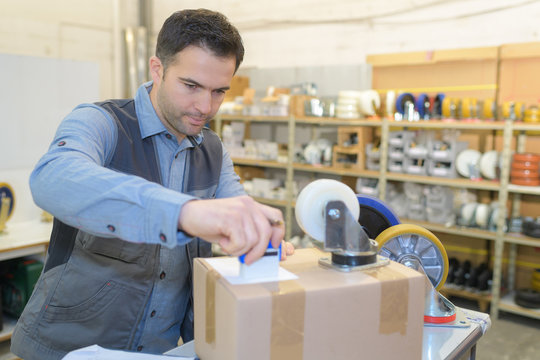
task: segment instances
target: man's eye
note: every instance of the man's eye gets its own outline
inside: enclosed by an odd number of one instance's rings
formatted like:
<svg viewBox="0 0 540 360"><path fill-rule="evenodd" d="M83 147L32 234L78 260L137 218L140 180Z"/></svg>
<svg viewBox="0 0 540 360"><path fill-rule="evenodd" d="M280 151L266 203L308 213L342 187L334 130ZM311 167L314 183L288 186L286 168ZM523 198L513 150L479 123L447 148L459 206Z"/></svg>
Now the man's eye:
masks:
<svg viewBox="0 0 540 360"><path fill-rule="evenodd" d="M189 89L193 89L193 90L197 88L197 85L188 83L184 83L187 88Z"/></svg>

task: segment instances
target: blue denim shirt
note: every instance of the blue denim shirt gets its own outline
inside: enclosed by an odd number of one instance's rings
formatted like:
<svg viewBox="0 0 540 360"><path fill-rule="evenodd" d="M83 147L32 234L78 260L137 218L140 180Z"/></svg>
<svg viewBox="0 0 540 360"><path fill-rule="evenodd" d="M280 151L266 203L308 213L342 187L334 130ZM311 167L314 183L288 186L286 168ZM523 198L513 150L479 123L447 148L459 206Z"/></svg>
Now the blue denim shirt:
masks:
<svg viewBox="0 0 540 360"><path fill-rule="evenodd" d="M181 193L187 150L194 145L186 138L179 144L174 136L168 132L157 116L149 97L152 82L148 82L139 88L135 98L135 103L142 138L153 136L157 152L163 185L150 182L138 177L117 172L104 167L112 157L116 148L117 128L109 113L97 106L86 104L78 107L63 120L48 151L39 161L30 178L33 197L36 204L67 224L102 237L112 236L106 225L116 223L115 236L129 241L145 243L162 243L156 235L164 228L167 242L160 252L160 272L157 277L151 298L145 307L145 316L136 332L134 350L155 353L166 351L179 336L179 327L187 307L189 292L185 247L181 246L193 239L176 228L181 206L194 197ZM221 198L245 194L228 153L223 149L222 169L216 197ZM199 144L203 139L201 133L195 138Z"/></svg>

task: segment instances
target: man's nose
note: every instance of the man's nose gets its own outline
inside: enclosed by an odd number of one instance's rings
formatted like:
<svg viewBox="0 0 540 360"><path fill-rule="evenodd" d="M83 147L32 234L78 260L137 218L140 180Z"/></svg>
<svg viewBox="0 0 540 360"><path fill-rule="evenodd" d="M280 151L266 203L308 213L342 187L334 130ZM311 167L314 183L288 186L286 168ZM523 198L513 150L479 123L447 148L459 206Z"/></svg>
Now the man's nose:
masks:
<svg viewBox="0 0 540 360"><path fill-rule="evenodd" d="M211 110L212 106L212 95L210 91L202 91L199 95L199 96L195 105L196 106L196 110L202 114L209 114Z"/></svg>

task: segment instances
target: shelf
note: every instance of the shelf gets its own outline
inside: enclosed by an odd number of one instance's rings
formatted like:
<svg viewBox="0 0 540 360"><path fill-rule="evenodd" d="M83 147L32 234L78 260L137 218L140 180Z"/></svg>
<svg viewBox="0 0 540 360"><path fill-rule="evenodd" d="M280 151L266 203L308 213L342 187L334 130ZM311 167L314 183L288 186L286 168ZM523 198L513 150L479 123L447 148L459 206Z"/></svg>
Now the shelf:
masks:
<svg viewBox="0 0 540 360"><path fill-rule="evenodd" d="M451 129L474 130L504 130L505 123L501 121L473 121L451 120L429 120L427 121L389 121L389 126L392 127L426 128L441 129Z"/></svg>
<svg viewBox="0 0 540 360"><path fill-rule="evenodd" d="M516 304L514 300L514 295L516 295L512 292L500 298L499 309L516 314L533 318L540 319L540 309L530 309L522 307Z"/></svg>
<svg viewBox="0 0 540 360"><path fill-rule="evenodd" d="M438 232L474 238L492 240L496 240L497 236L495 232L481 229L467 227L461 226L448 226L441 224L432 223L424 221L411 220L409 219L403 218L399 220L403 223L415 224L434 232Z"/></svg>
<svg viewBox="0 0 540 360"><path fill-rule="evenodd" d="M277 168L284 169L288 168L286 163L282 163L275 161L261 160L257 159L237 158L233 158L232 160L234 165L238 165L253 166L260 167Z"/></svg>
<svg viewBox="0 0 540 360"><path fill-rule="evenodd" d="M6 231L0 235L0 261L11 259L24 256L43 253L46 249L49 242L52 227L52 223L46 223L39 221L30 221L26 222L14 223L9 222L7 225Z"/></svg>
<svg viewBox="0 0 540 360"><path fill-rule="evenodd" d="M492 298L490 293L481 293L473 292L463 289L452 286L452 284L444 286L440 291L443 296L448 297L453 296L470 300L477 301L481 312L487 312L489 304Z"/></svg>
<svg viewBox="0 0 540 360"><path fill-rule="evenodd" d="M219 115L222 121L244 121L255 122L282 123L286 123L291 119L287 116L254 116L238 115L234 115L222 114L224 115Z"/></svg>
<svg viewBox="0 0 540 360"><path fill-rule="evenodd" d="M309 125L334 126L367 126L380 127L383 122L379 119L347 119L324 117L296 117L295 120L295 124L298 125L304 124Z"/></svg>
<svg viewBox="0 0 540 360"><path fill-rule="evenodd" d="M540 195L540 187L538 186L523 186L512 184L508 184L508 191L514 193L525 194Z"/></svg>
<svg viewBox="0 0 540 360"><path fill-rule="evenodd" d="M3 328L1 332L0 330L0 342L3 342L8 340L11 339L12 334L16 324L17 320L11 316L3 315Z"/></svg>
<svg viewBox="0 0 540 360"><path fill-rule="evenodd" d="M427 176L415 175L400 173L387 173L387 179L390 180L404 182L412 182L426 184L447 186L461 188L466 188L482 190L497 191L499 190L500 186L499 182L487 180L479 180L475 181L463 178L447 178Z"/></svg>
<svg viewBox="0 0 540 360"><path fill-rule="evenodd" d="M519 122L515 122L517 123L513 123L513 130L517 130L526 131L530 130L531 131L540 131L540 123L531 123Z"/></svg>
<svg viewBox="0 0 540 360"><path fill-rule="evenodd" d="M507 233L504 238L506 242L514 244L523 245L527 246L540 247L540 238L536 238L527 236L523 234L515 233Z"/></svg>
<svg viewBox="0 0 540 360"><path fill-rule="evenodd" d="M344 168L339 168L331 166L315 166L307 164L294 163L293 166L294 170L301 171L321 173L331 174L345 176L350 176L368 178L379 178L380 174L379 171L361 170L348 169Z"/></svg>

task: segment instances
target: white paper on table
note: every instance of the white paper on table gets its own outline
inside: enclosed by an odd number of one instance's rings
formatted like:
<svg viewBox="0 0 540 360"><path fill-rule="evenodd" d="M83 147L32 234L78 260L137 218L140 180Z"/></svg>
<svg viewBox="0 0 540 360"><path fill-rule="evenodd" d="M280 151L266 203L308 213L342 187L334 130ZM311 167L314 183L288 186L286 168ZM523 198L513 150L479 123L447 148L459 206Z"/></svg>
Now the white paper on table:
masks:
<svg viewBox="0 0 540 360"><path fill-rule="evenodd" d="M233 285L246 284L292 280L296 279L299 277L279 266L278 276L274 276L255 278L244 278L240 276L240 263L237 257L221 257L219 258L206 258L205 260L222 276Z"/></svg>
<svg viewBox="0 0 540 360"><path fill-rule="evenodd" d="M182 356L182 359L188 359L197 360L198 358L195 352L195 349L194 340L191 341L186 343L180 346L168 351L163 354L165 355L178 356Z"/></svg>
<svg viewBox="0 0 540 360"><path fill-rule="evenodd" d="M129 352L118 350L112 350L103 348L97 345L92 345L87 347L75 350L67 354L62 360L172 360L174 359L191 360L197 359L194 357L183 357L162 355L158 355L139 353Z"/></svg>

